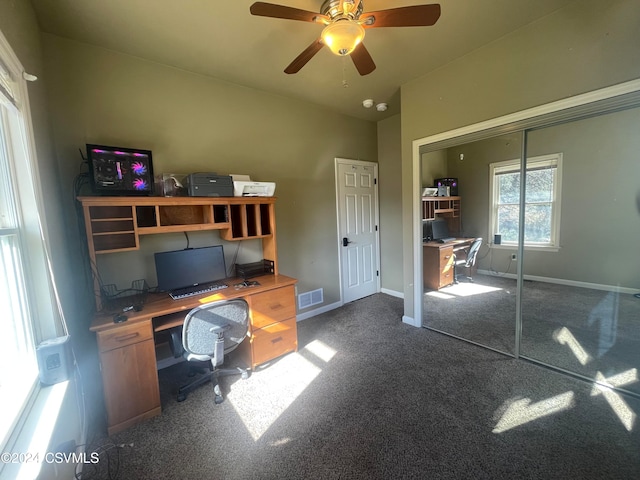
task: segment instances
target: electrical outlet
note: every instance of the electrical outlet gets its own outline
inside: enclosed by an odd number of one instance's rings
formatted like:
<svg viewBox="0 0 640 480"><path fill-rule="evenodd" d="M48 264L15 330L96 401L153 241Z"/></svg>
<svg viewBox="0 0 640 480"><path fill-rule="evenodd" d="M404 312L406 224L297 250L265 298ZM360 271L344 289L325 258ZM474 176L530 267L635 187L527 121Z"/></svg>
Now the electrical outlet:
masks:
<svg viewBox="0 0 640 480"><path fill-rule="evenodd" d="M511 255L511 260L517 260L517 254L513 253Z"/></svg>

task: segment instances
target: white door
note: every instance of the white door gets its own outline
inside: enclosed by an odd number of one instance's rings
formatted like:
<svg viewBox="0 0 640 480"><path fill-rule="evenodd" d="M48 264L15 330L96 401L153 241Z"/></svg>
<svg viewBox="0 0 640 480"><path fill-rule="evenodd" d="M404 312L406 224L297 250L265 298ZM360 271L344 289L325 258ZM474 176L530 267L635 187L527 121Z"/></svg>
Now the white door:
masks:
<svg viewBox="0 0 640 480"><path fill-rule="evenodd" d="M371 295L379 291L379 253L377 175L377 163L336 158L336 178L338 221L338 236L340 256L342 299L346 303Z"/></svg>

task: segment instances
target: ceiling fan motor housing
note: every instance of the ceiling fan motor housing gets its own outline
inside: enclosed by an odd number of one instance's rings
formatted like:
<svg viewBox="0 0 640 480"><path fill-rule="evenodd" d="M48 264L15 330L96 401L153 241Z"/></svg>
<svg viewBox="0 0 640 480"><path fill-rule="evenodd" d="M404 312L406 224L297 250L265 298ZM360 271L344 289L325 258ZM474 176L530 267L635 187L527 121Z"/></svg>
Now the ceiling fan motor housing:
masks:
<svg viewBox="0 0 640 480"><path fill-rule="evenodd" d="M325 0L321 8L320 13L329 17L333 20L345 16L345 12L343 6L346 0ZM361 0L351 0L347 3L354 5L347 11L347 18L353 20L357 20L363 12L363 4Z"/></svg>

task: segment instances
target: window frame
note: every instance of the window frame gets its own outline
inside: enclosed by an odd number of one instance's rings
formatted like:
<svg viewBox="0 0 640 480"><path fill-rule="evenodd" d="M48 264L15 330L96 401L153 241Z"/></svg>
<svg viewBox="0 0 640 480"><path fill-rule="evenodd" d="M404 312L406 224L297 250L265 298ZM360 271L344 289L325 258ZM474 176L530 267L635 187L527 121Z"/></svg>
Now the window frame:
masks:
<svg viewBox="0 0 640 480"><path fill-rule="evenodd" d="M560 224L562 177L562 165L563 153L556 153L526 158L526 165L523 165L520 158L497 162L489 163L489 179L490 183L489 194L489 227L490 237L497 233L498 208L501 204L498 201L499 192L497 179L498 175L509 173L518 173L522 176L528 172L541 169L552 168L554 173L552 196L551 200L550 241L545 243L524 241L524 248L528 250L555 251L560 250ZM518 242L508 241L502 238L501 244L491 244L493 248L513 249L518 247ZM533 205L539 202L527 203L525 199L525 213L527 205ZM520 197L516 204L520 207Z"/></svg>
<svg viewBox="0 0 640 480"><path fill-rule="evenodd" d="M14 237L9 254L5 257L20 271L16 275L4 278L10 285L13 280L19 292L19 318L23 319L17 329L26 334L20 339L26 343L19 365L21 395L17 396L17 387L8 376L9 383L2 388L11 391L12 404L5 404L5 421L0 432L0 446L5 450L17 441L18 435L42 388L39 382L36 353L36 347L42 340L59 335L63 327L60 307L56 297L51 270L48 238L42 190L40 180L27 86L23 67L4 36L0 31L0 128L2 155L0 159L4 166L6 175L1 178L3 190L0 213L8 215L8 221L0 223L0 235ZM13 314L6 317L13 323Z"/></svg>

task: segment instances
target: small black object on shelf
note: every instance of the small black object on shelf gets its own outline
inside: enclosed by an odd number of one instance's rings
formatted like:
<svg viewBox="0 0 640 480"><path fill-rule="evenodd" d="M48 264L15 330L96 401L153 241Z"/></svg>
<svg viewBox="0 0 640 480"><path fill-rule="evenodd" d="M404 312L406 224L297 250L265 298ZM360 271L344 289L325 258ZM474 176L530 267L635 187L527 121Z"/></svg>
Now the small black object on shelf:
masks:
<svg viewBox="0 0 640 480"><path fill-rule="evenodd" d="M263 259L262 261L244 264L236 264L236 276L240 278L246 279L267 274L274 274L275 268L275 263L271 260Z"/></svg>
<svg viewBox="0 0 640 480"><path fill-rule="evenodd" d="M103 310L110 311L120 312L133 310L138 311L142 310L142 307L145 302L150 289L145 279L133 281L130 288L123 290L118 290L114 284L109 284L101 286L101 294L103 305Z"/></svg>

